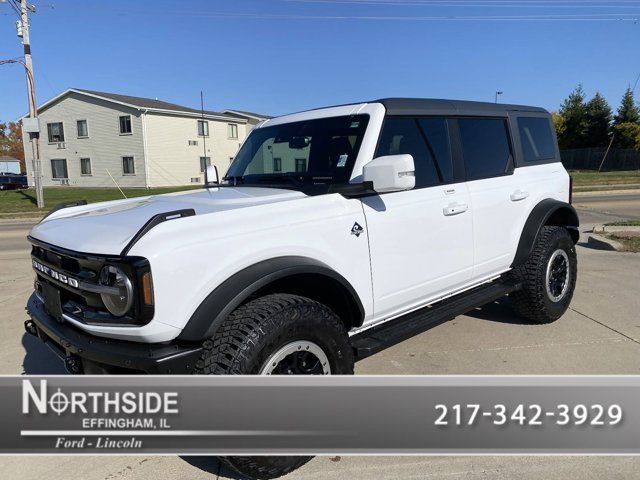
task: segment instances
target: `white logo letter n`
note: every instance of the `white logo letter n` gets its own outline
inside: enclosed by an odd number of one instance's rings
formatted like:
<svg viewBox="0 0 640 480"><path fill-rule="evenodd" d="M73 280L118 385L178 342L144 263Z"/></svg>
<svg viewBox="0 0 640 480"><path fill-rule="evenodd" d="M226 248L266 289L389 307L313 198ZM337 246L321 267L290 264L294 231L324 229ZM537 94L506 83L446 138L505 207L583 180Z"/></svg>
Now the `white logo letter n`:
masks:
<svg viewBox="0 0 640 480"><path fill-rule="evenodd" d="M29 399L31 399L40 414L47 414L47 380L40 380L40 393L38 394L29 380L23 380L22 384L23 388L22 393L22 414L29 414Z"/></svg>

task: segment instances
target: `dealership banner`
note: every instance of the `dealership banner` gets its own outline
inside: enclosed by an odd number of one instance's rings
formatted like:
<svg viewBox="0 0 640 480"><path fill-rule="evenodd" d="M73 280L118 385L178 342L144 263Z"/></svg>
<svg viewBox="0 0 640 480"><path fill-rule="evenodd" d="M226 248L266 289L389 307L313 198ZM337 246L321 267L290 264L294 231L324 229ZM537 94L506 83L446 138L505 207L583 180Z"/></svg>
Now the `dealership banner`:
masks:
<svg viewBox="0 0 640 480"><path fill-rule="evenodd" d="M440 454L640 454L640 376L46 376L0 376L0 454L140 454Z"/></svg>

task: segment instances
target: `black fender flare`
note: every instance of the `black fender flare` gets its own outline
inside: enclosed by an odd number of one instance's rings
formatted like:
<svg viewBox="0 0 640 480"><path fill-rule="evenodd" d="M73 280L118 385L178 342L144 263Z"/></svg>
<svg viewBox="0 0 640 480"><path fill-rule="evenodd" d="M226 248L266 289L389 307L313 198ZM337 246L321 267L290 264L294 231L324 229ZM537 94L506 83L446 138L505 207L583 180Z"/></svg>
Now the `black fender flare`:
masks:
<svg viewBox="0 0 640 480"><path fill-rule="evenodd" d="M517 267L525 263L529 257L534 247L535 242L542 227L546 225L562 226L567 228L573 240L574 244L578 242L579 236L579 219L576 211L571 204L553 199L545 199L536 205L533 209L525 223L519 242L514 260L511 266L513 268Z"/></svg>
<svg viewBox="0 0 640 480"><path fill-rule="evenodd" d="M273 282L293 275L308 274L320 275L339 283L351 295L362 321L364 317L364 308L356 291L344 277L325 264L312 258L297 256L284 256L263 261L243 269L228 278L213 290L198 307L178 337L178 339L189 341L200 341L212 337L225 319L232 312L254 293Z"/></svg>

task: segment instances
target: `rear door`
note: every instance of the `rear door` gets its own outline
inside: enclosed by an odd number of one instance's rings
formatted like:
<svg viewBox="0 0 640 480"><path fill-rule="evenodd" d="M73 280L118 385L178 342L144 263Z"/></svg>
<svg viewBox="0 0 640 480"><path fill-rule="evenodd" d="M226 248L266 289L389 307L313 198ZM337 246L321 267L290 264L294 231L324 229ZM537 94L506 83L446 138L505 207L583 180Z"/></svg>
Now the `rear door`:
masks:
<svg viewBox="0 0 640 480"><path fill-rule="evenodd" d="M469 282L473 266L473 241L470 202L460 162L455 162L450 139L450 120L440 118L386 117L375 155L412 154L416 169L416 187L410 191L396 192L362 198L369 234L375 318L386 318L434 300Z"/></svg>
<svg viewBox="0 0 640 480"><path fill-rule="evenodd" d="M514 149L508 119L503 118L468 117L457 120L461 150L465 166L468 190L470 195L474 229L473 237L474 249L474 282L491 277L509 269L526 218L531 210L532 195L520 174L515 174Z"/></svg>

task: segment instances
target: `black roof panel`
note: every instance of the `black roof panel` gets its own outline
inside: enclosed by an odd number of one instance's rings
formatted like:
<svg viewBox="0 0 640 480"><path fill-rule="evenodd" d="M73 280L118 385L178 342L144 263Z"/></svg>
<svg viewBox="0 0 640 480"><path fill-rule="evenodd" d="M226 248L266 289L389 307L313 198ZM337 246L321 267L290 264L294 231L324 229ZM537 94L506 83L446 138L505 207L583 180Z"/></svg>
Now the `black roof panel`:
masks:
<svg viewBox="0 0 640 480"><path fill-rule="evenodd" d="M369 103L380 103L385 105L387 115L505 115L509 112L513 111L517 111L541 113L548 113L545 109L538 107L469 101L438 99L398 98L385 98L383 99L375 100Z"/></svg>

